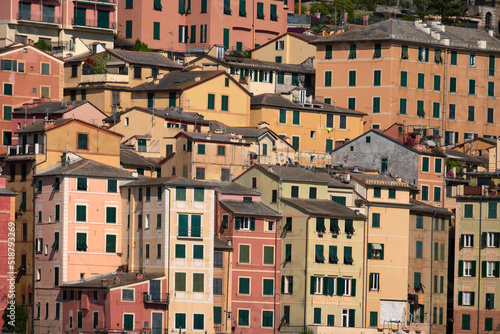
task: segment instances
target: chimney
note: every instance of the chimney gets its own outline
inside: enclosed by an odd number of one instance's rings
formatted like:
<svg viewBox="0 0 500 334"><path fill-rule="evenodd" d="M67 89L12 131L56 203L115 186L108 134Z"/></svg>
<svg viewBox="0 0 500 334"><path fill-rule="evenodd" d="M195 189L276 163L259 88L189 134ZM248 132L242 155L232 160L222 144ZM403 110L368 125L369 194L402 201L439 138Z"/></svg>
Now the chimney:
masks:
<svg viewBox="0 0 500 334"><path fill-rule="evenodd" d="M46 130L50 129L54 127L54 121L52 120L45 120L44 123L45 121L44 125L44 129Z"/></svg>
<svg viewBox="0 0 500 334"><path fill-rule="evenodd" d="M478 40L478 47L482 49L485 49L487 47L487 43L486 40Z"/></svg>
<svg viewBox="0 0 500 334"><path fill-rule="evenodd" d="M201 76L197 75L196 75L194 79L195 82L197 82L201 80Z"/></svg>
<svg viewBox="0 0 500 334"><path fill-rule="evenodd" d="M123 268L118 268L116 272L118 276L119 275L123 274Z"/></svg>
<svg viewBox="0 0 500 334"><path fill-rule="evenodd" d="M67 110L71 109L72 107L73 109L73 105L71 104L67 104L66 107Z"/></svg>
<svg viewBox="0 0 500 334"><path fill-rule="evenodd" d="M269 129L269 124L267 122L263 121L261 121L258 125L258 129Z"/></svg>
<svg viewBox="0 0 500 334"><path fill-rule="evenodd" d="M142 273L138 272L140 273L136 273L136 279L138 280L143 278L144 277Z"/></svg>
<svg viewBox="0 0 500 334"><path fill-rule="evenodd" d="M402 178L400 177L396 177L396 181L398 182L402 182Z"/></svg>
<svg viewBox="0 0 500 334"><path fill-rule="evenodd" d="M114 276L114 283L116 284L120 283L120 277L116 276L115 278Z"/></svg>
<svg viewBox="0 0 500 334"><path fill-rule="evenodd" d="M103 286L103 287L108 285L108 283L106 279L102 279L101 282L101 286Z"/></svg>
<svg viewBox="0 0 500 334"><path fill-rule="evenodd" d="M493 37L494 35L494 31L490 29L489 31L488 29L488 34Z"/></svg>
<svg viewBox="0 0 500 334"><path fill-rule="evenodd" d="M369 17L370 16L366 15L364 16L363 17L363 26L367 26L369 23Z"/></svg>

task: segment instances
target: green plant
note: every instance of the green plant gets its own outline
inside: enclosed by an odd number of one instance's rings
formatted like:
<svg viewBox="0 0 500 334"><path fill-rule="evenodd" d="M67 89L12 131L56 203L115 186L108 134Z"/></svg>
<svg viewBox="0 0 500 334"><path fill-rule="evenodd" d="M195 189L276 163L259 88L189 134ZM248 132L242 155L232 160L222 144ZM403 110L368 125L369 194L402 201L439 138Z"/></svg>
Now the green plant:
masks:
<svg viewBox="0 0 500 334"><path fill-rule="evenodd" d="M461 171L462 167L462 163L460 161L454 160L447 160L446 162L446 166L448 170L454 168L455 166L457 170L460 171Z"/></svg>
<svg viewBox="0 0 500 334"><path fill-rule="evenodd" d="M149 49L147 44L143 42L142 43L140 39L137 39L134 44L133 48L132 49L133 51L137 51L150 52L151 50Z"/></svg>
<svg viewBox="0 0 500 334"><path fill-rule="evenodd" d="M107 63L109 59L108 55L105 53L88 59L84 64L85 65L90 66L93 70L95 74L102 74L107 73Z"/></svg>
<svg viewBox="0 0 500 334"><path fill-rule="evenodd" d="M363 205L363 200L361 199L356 199L355 202L355 206L359 208L360 207Z"/></svg>
<svg viewBox="0 0 500 334"><path fill-rule="evenodd" d="M24 306L16 305L9 303L2 316L2 318L4 321L4 326L2 330L3 332L7 332L21 334L26 334L27 325L29 316L28 310Z"/></svg>
<svg viewBox="0 0 500 334"><path fill-rule="evenodd" d="M48 52L52 52L53 47L44 40L39 40L38 42L34 43L34 46L44 51Z"/></svg>
<svg viewBox="0 0 500 334"><path fill-rule="evenodd" d="M298 14L299 10L299 5L297 2L294 7L294 13L297 14ZM301 13L302 15L306 13L307 9L306 6L302 5L301 6Z"/></svg>
<svg viewBox="0 0 500 334"><path fill-rule="evenodd" d="M244 58L251 58L251 56L250 52L246 51L240 51L234 50L230 52L229 56L233 57Z"/></svg>

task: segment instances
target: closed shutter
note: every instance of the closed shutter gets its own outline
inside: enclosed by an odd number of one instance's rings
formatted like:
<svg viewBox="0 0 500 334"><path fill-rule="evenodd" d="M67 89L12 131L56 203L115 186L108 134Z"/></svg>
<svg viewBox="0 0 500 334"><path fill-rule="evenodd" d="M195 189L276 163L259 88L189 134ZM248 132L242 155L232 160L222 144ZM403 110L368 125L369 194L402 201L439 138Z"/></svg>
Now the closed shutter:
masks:
<svg viewBox="0 0 500 334"><path fill-rule="evenodd" d="M348 311L349 317L349 327L355 327L355 309L349 309L349 313Z"/></svg>
<svg viewBox="0 0 500 334"><path fill-rule="evenodd" d="M201 237L201 215L192 215L191 218L191 237Z"/></svg>
<svg viewBox="0 0 500 334"><path fill-rule="evenodd" d="M181 236L187 237L188 235L188 215L180 214L178 217L178 223L179 227L178 235Z"/></svg>
<svg viewBox="0 0 500 334"><path fill-rule="evenodd" d="M229 29L223 29L223 45L225 50L228 50L229 48Z"/></svg>
<svg viewBox="0 0 500 334"><path fill-rule="evenodd" d="M106 223L116 223L116 208L114 207L106 207Z"/></svg>
<svg viewBox="0 0 500 334"><path fill-rule="evenodd" d="M215 95L213 94L208 94L208 104L207 109L212 110L214 110L215 106L214 107L215 101Z"/></svg>
<svg viewBox="0 0 500 334"><path fill-rule="evenodd" d="M116 251L116 235L106 235L106 253L115 253Z"/></svg>

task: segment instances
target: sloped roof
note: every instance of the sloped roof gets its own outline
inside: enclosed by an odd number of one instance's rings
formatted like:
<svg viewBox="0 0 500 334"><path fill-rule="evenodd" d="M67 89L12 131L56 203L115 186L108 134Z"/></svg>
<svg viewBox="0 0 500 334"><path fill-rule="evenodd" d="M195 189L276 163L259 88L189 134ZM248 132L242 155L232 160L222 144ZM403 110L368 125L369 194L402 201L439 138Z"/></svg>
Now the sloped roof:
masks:
<svg viewBox="0 0 500 334"><path fill-rule="evenodd" d="M45 122L43 121L38 121L19 130L15 132L18 133L28 133L41 132L45 130ZM70 121L72 120L70 119L59 119L53 121L55 126L61 125Z"/></svg>
<svg viewBox="0 0 500 334"><path fill-rule="evenodd" d="M129 166L145 168L149 168L153 167L155 170L159 170L161 167L159 163L158 159L147 158L140 155L133 150L127 147L121 146L120 149L120 164L123 166Z"/></svg>
<svg viewBox="0 0 500 334"><path fill-rule="evenodd" d="M177 138L183 136L190 138L194 141L215 142L225 143L237 145L241 145L250 146L251 144L242 140L242 139L234 135L216 134L212 133L206 134L208 133L186 132L180 132L174 137Z"/></svg>
<svg viewBox="0 0 500 334"><path fill-rule="evenodd" d="M241 195L256 196L260 196L260 192L257 191L234 182L214 181L209 181L212 183L217 186L216 187L216 191L217 191L222 194Z"/></svg>
<svg viewBox="0 0 500 334"><path fill-rule="evenodd" d="M227 241L218 237L219 236L214 236L214 248L215 250L219 250L226 251L224 250L232 251L233 249L233 247L228 245Z"/></svg>
<svg viewBox="0 0 500 334"><path fill-rule="evenodd" d="M66 282L61 284L61 288L66 289L78 288L79 289L87 289L108 290L115 287L124 286L135 283L147 281L156 278L160 278L165 276L164 274L152 273L143 273L143 278L138 278L135 273L123 273L119 274L115 271L102 275L95 276L81 281ZM107 284L103 286L101 281L105 280ZM119 282L115 282L115 278L119 278Z"/></svg>
<svg viewBox="0 0 500 334"><path fill-rule="evenodd" d="M360 181L365 184L378 185L376 182L392 182L390 183L384 184L384 186L398 188L403 188L412 189L414 188L407 183L398 181L394 178L390 176L386 175L370 174L358 173L354 173L350 172L351 177Z"/></svg>
<svg viewBox="0 0 500 334"><path fill-rule="evenodd" d="M317 39L318 37L319 36L312 35L300 34L291 32L287 32L274 38L252 50L252 52L270 44L273 43L278 40L287 35L289 35L297 38L307 42L311 42ZM290 20L290 16L288 16L288 20Z"/></svg>
<svg viewBox="0 0 500 334"><path fill-rule="evenodd" d="M207 182L199 181L177 176L172 177L154 178L145 178L133 181L126 184L127 187L140 187L154 185L166 185L170 187L180 186L183 187L190 187L211 188L215 188L215 185Z"/></svg>
<svg viewBox="0 0 500 334"><path fill-rule="evenodd" d="M290 205L307 214L315 216L324 217L335 217L359 220L363 220L367 218L364 215L357 213L353 210L342 205L334 202L330 200L312 199L290 198L280 198L284 203Z"/></svg>
<svg viewBox="0 0 500 334"><path fill-rule="evenodd" d="M134 179L129 171L127 171L91 160L85 159L81 159L81 160L62 166L47 170L43 170L37 173L36 176L55 176L60 175L80 177L80 176L96 178L111 178Z"/></svg>
<svg viewBox="0 0 500 334"><path fill-rule="evenodd" d="M235 215L239 215L259 217L281 217L280 213L270 208L261 202L250 202L231 200L220 200L220 205L227 210Z"/></svg>
<svg viewBox="0 0 500 334"><path fill-rule="evenodd" d="M489 34L484 30L449 26L445 26L443 31L430 24L426 24L426 28L429 28L431 32L439 34L440 39L435 38L417 27L414 22L391 19L385 21L351 30L341 34L318 39L312 42L314 44L326 43L339 41L346 42L358 42L364 40L391 40L427 44L432 44L438 46L445 46L443 39L449 39L449 45L446 45L447 48L459 48L474 49L480 51L493 51L500 52L500 41ZM478 43L481 40L486 41L486 48L479 48Z"/></svg>
<svg viewBox="0 0 500 334"><path fill-rule="evenodd" d="M410 212L415 213L434 214L450 216L452 215L452 212L451 212L444 208L432 206L412 198L410 198L410 202L413 206L410 208Z"/></svg>
<svg viewBox="0 0 500 334"><path fill-rule="evenodd" d="M305 107L297 103L295 103L284 97L279 94L264 93L251 97L251 109L257 109L257 107L266 106L270 107L291 109L304 111L325 112L329 112L349 115L358 116L363 116L366 114L361 112L344 108L337 107L314 100L313 104L322 106L322 108Z"/></svg>
<svg viewBox="0 0 500 334"><path fill-rule="evenodd" d="M97 109L91 102L87 101L73 101L68 103L60 102L40 102L35 106L25 108L21 107L14 109L13 114L17 114L24 115L26 111L26 115L45 114L64 114L73 110L74 109L86 104L90 104Z"/></svg>
<svg viewBox="0 0 500 334"><path fill-rule="evenodd" d="M290 73L311 74L315 74L315 69L307 66L303 64L295 64L279 63L255 59L236 57L232 57L226 56L222 59L216 58L208 55L204 55L195 59L191 62L199 61L203 59L207 59L223 66L247 69L258 70L269 70Z"/></svg>
<svg viewBox="0 0 500 334"><path fill-rule="evenodd" d="M105 49L110 53L132 64L145 65L155 67L163 67L177 69L183 69L184 67L176 62L161 54L156 52L149 52L133 51L113 49Z"/></svg>
<svg viewBox="0 0 500 334"><path fill-rule="evenodd" d="M254 165L260 167L272 174L286 181L296 181L318 183L322 183L327 184L330 182L324 176L324 175L316 173L310 170L306 169L302 167L278 166L272 165Z"/></svg>
<svg viewBox="0 0 500 334"><path fill-rule="evenodd" d="M137 86L131 89L131 91L174 91L183 90L191 87L192 85L199 84L216 76L220 75L224 75L227 73L224 71L194 71L192 72L181 71L177 72L171 72L164 75L159 79L157 83L151 82L147 82Z"/></svg>
<svg viewBox="0 0 500 334"><path fill-rule="evenodd" d="M451 149L446 148L445 151L446 157L449 159L458 160L466 162L466 163L479 164L487 163L487 160L486 162L482 160L478 157L472 156L457 150Z"/></svg>

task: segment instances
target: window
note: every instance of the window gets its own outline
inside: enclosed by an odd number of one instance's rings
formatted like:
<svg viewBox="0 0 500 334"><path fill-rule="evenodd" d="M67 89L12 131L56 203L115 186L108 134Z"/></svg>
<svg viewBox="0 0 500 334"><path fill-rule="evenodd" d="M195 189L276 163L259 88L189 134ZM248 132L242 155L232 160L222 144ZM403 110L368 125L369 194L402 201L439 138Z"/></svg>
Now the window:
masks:
<svg viewBox="0 0 500 334"><path fill-rule="evenodd" d="M441 77L440 75L434 75L434 91L440 91Z"/></svg>
<svg viewBox="0 0 500 334"><path fill-rule="evenodd" d="M86 215L87 207L83 205L77 205L76 208L76 221L79 222L86 222Z"/></svg>
<svg viewBox="0 0 500 334"><path fill-rule="evenodd" d="M348 109L353 110L357 109L356 108L356 98L352 97L348 98ZM344 127L339 127L344 129L346 128ZM345 118L345 115L344 116Z"/></svg>
<svg viewBox="0 0 500 334"><path fill-rule="evenodd" d="M440 103L438 102L433 102L433 118L439 118L440 116Z"/></svg>
<svg viewBox="0 0 500 334"><path fill-rule="evenodd" d="M193 330L204 330L204 314L194 314L193 317Z"/></svg>
<svg viewBox="0 0 500 334"><path fill-rule="evenodd" d="M186 329L186 314L184 313L175 313L175 323L174 327L177 329Z"/></svg>
<svg viewBox="0 0 500 334"><path fill-rule="evenodd" d="M380 213L372 213L372 228L380 228Z"/></svg>
<svg viewBox="0 0 500 334"><path fill-rule="evenodd" d="M313 319L314 317L313 322L315 324L321 324L321 308L314 308L314 314Z"/></svg>
<svg viewBox="0 0 500 334"><path fill-rule="evenodd" d="M375 113L380 113L380 97L373 97L372 104L372 112Z"/></svg>
<svg viewBox="0 0 500 334"><path fill-rule="evenodd" d="M196 179L199 180L205 180L205 168L200 167L196 167Z"/></svg>
<svg viewBox="0 0 500 334"><path fill-rule="evenodd" d="M181 201L186 201L186 188L184 187L176 187L176 200Z"/></svg>
<svg viewBox="0 0 500 334"><path fill-rule="evenodd" d="M249 295L250 293L250 278L239 277L238 282L238 294L242 294Z"/></svg>
<svg viewBox="0 0 500 334"><path fill-rule="evenodd" d="M475 266L476 262L474 261L463 261L463 276L466 277L475 277ZM460 272L459 273L460 275Z"/></svg>
<svg viewBox="0 0 500 334"><path fill-rule="evenodd" d="M7 96L12 96L13 94L13 85L11 84L4 83L3 88L4 86L3 90L3 94Z"/></svg>
<svg viewBox="0 0 500 334"><path fill-rule="evenodd" d="M407 114L407 99L403 98L400 98L400 104L399 113L405 115Z"/></svg>
<svg viewBox="0 0 500 334"><path fill-rule="evenodd" d="M474 292L462 292L462 305L467 306L473 306L474 304Z"/></svg>
<svg viewBox="0 0 500 334"><path fill-rule="evenodd" d="M389 191L389 199L395 199L396 197L396 189L394 188L390 188Z"/></svg>
<svg viewBox="0 0 500 334"><path fill-rule="evenodd" d="M264 11L264 4L260 2L257 2L257 19L263 19L265 18Z"/></svg>
<svg viewBox="0 0 500 334"><path fill-rule="evenodd" d="M321 276L312 276L311 279L311 294L322 294L323 292L323 277Z"/></svg>
<svg viewBox="0 0 500 334"><path fill-rule="evenodd" d="M465 204L464 207L464 218L473 218L473 205L471 204Z"/></svg>
<svg viewBox="0 0 500 334"><path fill-rule="evenodd" d="M318 263L324 263L325 260L324 255L324 246L322 245L316 245L315 248L315 262Z"/></svg>
<svg viewBox="0 0 500 334"><path fill-rule="evenodd" d="M470 79L469 82L469 95L475 95L476 85L476 84L475 80Z"/></svg>
<svg viewBox="0 0 500 334"><path fill-rule="evenodd" d="M116 223L116 214L117 208L115 207L106 207L106 223Z"/></svg>
<svg viewBox="0 0 500 334"><path fill-rule="evenodd" d="M116 244L117 236L115 235L106 235L106 253L116 253Z"/></svg>
<svg viewBox="0 0 500 334"><path fill-rule="evenodd" d="M226 155L225 154L225 146L221 145L218 145L217 150L218 148L217 153L217 155L222 156Z"/></svg>
<svg viewBox="0 0 500 334"><path fill-rule="evenodd" d="M422 259L423 257L423 242L421 241L416 241L416 258L418 259Z"/></svg>
<svg viewBox="0 0 500 334"><path fill-rule="evenodd" d="M467 248L473 247L473 243L474 237L473 239L474 235L472 234L464 234L463 236L462 234L463 242L463 247L469 247Z"/></svg>
<svg viewBox="0 0 500 334"><path fill-rule="evenodd" d="M197 238L202 237L201 215L187 214L178 214L178 237L192 237Z"/></svg>
<svg viewBox="0 0 500 334"><path fill-rule="evenodd" d="M474 122L475 118L475 107L473 106L469 106L468 109L468 121L470 122Z"/></svg>
<svg viewBox="0 0 500 334"><path fill-rule="evenodd" d="M204 188L194 188L194 202L204 202Z"/></svg>
<svg viewBox="0 0 500 334"><path fill-rule="evenodd" d="M286 217L286 222L283 228L284 231L292 231L292 217Z"/></svg>
<svg viewBox="0 0 500 334"><path fill-rule="evenodd" d="M367 258L370 259L378 259L383 260L384 258L384 244L376 243L368 243L367 252Z"/></svg>
<svg viewBox="0 0 500 334"><path fill-rule="evenodd" d="M370 273L369 280L370 291L378 291L380 287L379 286L380 278L380 274L378 273Z"/></svg>
<svg viewBox="0 0 500 334"><path fill-rule="evenodd" d="M175 258L184 259L186 258L186 245L184 244L176 244L175 247Z"/></svg>
<svg viewBox="0 0 500 334"><path fill-rule="evenodd" d="M495 202L489 202L488 205L488 218L492 219L496 219L497 217L497 208L498 204Z"/></svg>
<svg viewBox="0 0 500 334"><path fill-rule="evenodd" d="M349 55L348 58L351 59L355 59L357 55L357 46L355 44L351 44L350 47Z"/></svg>
<svg viewBox="0 0 500 334"><path fill-rule="evenodd" d="M267 264L274 265L274 247L272 246L264 246L263 251L263 264Z"/></svg>
<svg viewBox="0 0 500 334"><path fill-rule="evenodd" d="M485 325L484 330L487 331L492 331L493 329L493 318L485 318Z"/></svg>
<svg viewBox="0 0 500 334"><path fill-rule="evenodd" d="M486 277L499 277L499 266L500 262L496 261L487 261L486 264ZM485 265L485 261L483 261L483 268ZM485 276L483 272L483 277ZM484 272L484 267L483 270Z"/></svg>
<svg viewBox="0 0 500 334"><path fill-rule="evenodd" d="M274 295L274 279L263 279L263 295Z"/></svg>
<svg viewBox="0 0 500 334"><path fill-rule="evenodd" d="M178 272L174 274L175 278L175 291L186 291L186 273Z"/></svg>
<svg viewBox="0 0 500 334"><path fill-rule="evenodd" d="M327 87L331 87L332 85L332 72L330 71L325 71L324 80L324 86Z"/></svg>
<svg viewBox="0 0 500 334"><path fill-rule="evenodd" d="M373 197L376 198L381 198L381 188L379 187L374 187Z"/></svg>
<svg viewBox="0 0 500 334"><path fill-rule="evenodd" d="M331 45L326 45L325 48L325 59L332 59L333 57L333 46Z"/></svg>
<svg viewBox="0 0 500 334"><path fill-rule="evenodd" d="M44 75L50 75L50 64L48 63L42 63L41 66L41 74Z"/></svg>
<svg viewBox="0 0 500 334"><path fill-rule="evenodd" d="M356 71L349 71L349 77L348 75L349 80L348 81L348 85L351 87L356 86Z"/></svg>
<svg viewBox="0 0 500 334"><path fill-rule="evenodd" d="M345 246L344 249L344 264L353 264L352 251L352 247Z"/></svg>
<svg viewBox="0 0 500 334"><path fill-rule="evenodd" d="M208 102L207 109L212 110L216 109L215 108L215 95L213 94L208 94Z"/></svg>
<svg viewBox="0 0 500 334"><path fill-rule="evenodd" d="M239 263L250 263L250 245L241 245L240 243L239 248Z"/></svg>
<svg viewBox="0 0 500 334"><path fill-rule="evenodd" d="M225 95L222 95L221 98L221 110L224 111L228 111L228 102L229 96Z"/></svg>
<svg viewBox="0 0 500 334"><path fill-rule="evenodd" d="M499 239L499 234L497 233L492 232L488 232L486 233L487 237L487 240L486 247L497 247L498 249L498 246L497 246L499 242L498 237Z"/></svg>
<svg viewBox="0 0 500 334"><path fill-rule="evenodd" d="M337 250L337 246L333 246L331 245L329 246L328 263L333 264L337 264L338 262Z"/></svg>
<svg viewBox="0 0 500 334"><path fill-rule="evenodd" d="M439 187L434 187L434 201L436 202L440 202L441 200L441 188Z"/></svg>
<svg viewBox="0 0 500 334"><path fill-rule="evenodd" d="M248 327L249 325L249 320L250 316L249 315L250 311L248 310L246 310L238 309L238 326L243 326Z"/></svg>
<svg viewBox="0 0 500 334"><path fill-rule="evenodd" d="M270 20L273 21L278 21L277 10L277 6L275 4L271 4L270 7Z"/></svg>
<svg viewBox="0 0 500 334"><path fill-rule="evenodd" d="M194 273L193 276L193 284L192 291L195 292L204 292L204 274L202 273Z"/></svg>
<svg viewBox="0 0 500 334"><path fill-rule="evenodd" d="M213 281L213 294L216 295L221 295L223 294L222 290L223 286L223 279L221 278L214 278Z"/></svg>
<svg viewBox="0 0 500 334"><path fill-rule="evenodd" d="M490 124L494 123L494 109L492 108L488 108L487 111L487 123L491 123Z"/></svg>
<svg viewBox="0 0 500 334"><path fill-rule="evenodd" d="M87 251L87 234L85 233L76 233L76 251L80 251L85 252Z"/></svg>
<svg viewBox="0 0 500 334"><path fill-rule="evenodd" d="M345 233L349 235L349 234L353 234L355 232L353 224L353 220L346 219L345 222Z"/></svg>

